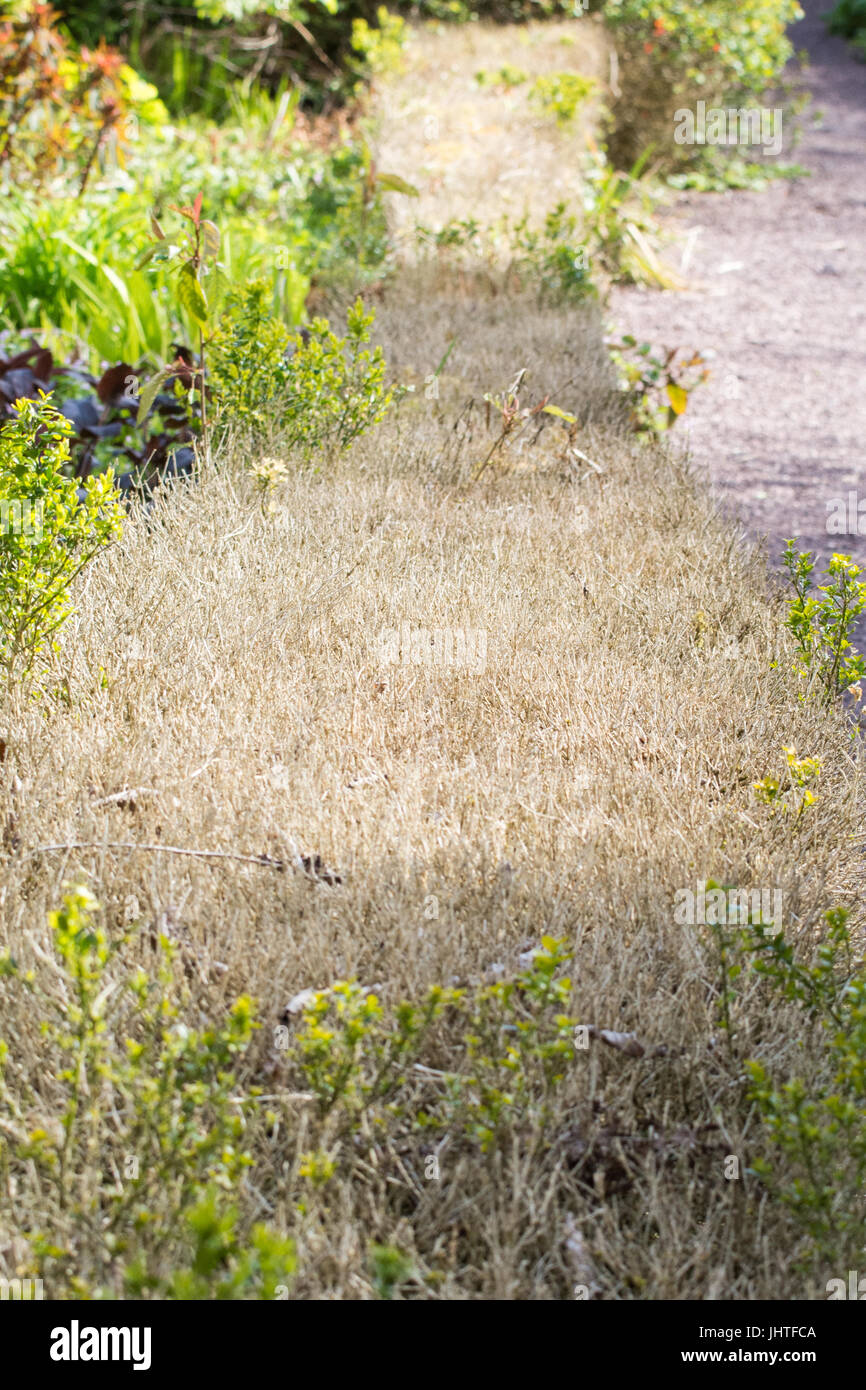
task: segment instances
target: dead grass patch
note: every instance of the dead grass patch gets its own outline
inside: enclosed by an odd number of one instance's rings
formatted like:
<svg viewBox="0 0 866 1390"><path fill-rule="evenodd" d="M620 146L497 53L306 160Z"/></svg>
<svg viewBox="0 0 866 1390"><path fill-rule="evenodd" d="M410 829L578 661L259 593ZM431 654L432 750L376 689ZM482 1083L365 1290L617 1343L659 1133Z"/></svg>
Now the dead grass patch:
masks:
<svg viewBox="0 0 866 1390"><path fill-rule="evenodd" d="M761 556L723 520L682 459L625 435L592 310L564 312L471 285L413 277L394 283L380 307L379 328L395 372L427 376L452 336L458 339L438 401L419 392L348 456L294 469L269 516L259 507L238 450L199 483L165 496L150 517L130 516L122 543L94 564L80 588L58 668L67 697L38 707L20 690L0 710L1 942L37 972L64 881L83 875L103 905L108 931L139 922L131 958L149 966L156 930L177 940L189 991L184 1014L194 1024L221 1019L238 993L254 995L264 1027L243 1064L243 1085L263 1084L276 1119L254 1127L256 1166L238 1194L247 1215L294 1233L300 1254L299 1297L371 1297L370 1241L398 1244L414 1263L407 1296L567 1298L577 1283L606 1298L793 1298L820 1291L793 1270L799 1232L750 1177L726 1181L723 1157L738 1154L744 1171L764 1140L745 1095L741 1058L719 1039L717 971L708 929L674 924L674 893L706 879L783 889L785 927L800 944L813 938L830 903L856 905L861 879L862 765L840 717L799 702L782 662L781 603ZM316 1132L273 1034L294 994L353 975L387 1001L420 997L430 984L507 977L542 934L565 939L573 951L574 1013L580 1022L638 1036L642 1057L595 1042L569 1070L545 1135L526 1135L519 1121L492 1155L466 1144L443 1156L440 1181L424 1181L421 1150L366 1131L340 1140L337 1175L321 1193L305 1189L298 1162ZM580 418L576 457L559 423L469 483L488 436L480 405L455 446L455 421L525 366L531 386ZM50 1115L57 1095L37 1016L7 985L2 1032L10 1044L9 1078ZM752 782L783 767L782 743L823 760L819 800L797 831L754 801ZM802 1063L798 1018L750 985L741 1023L751 1050L783 1074ZM25 1231L47 1219L27 1165L12 1167L0 1270L13 1274ZM435 633L485 634L482 648L435 646ZM410 634L405 656L388 660L387 633Z"/></svg>

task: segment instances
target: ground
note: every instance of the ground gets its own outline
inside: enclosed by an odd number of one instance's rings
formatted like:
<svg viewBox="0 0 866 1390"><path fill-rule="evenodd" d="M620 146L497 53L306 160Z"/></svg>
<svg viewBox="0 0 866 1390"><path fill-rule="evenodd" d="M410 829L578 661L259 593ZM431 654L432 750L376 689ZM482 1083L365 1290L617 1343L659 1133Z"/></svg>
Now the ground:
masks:
<svg viewBox="0 0 866 1390"><path fill-rule="evenodd" d="M767 536L770 558L777 558L788 535L825 556L838 549L866 562L866 521L863 535L827 536L826 523L830 501L862 487L863 441L866 428L866 161L866 69L843 40L829 36L821 18L826 0L801 0L807 17L791 30L794 44L808 53L809 65L802 74L792 68L792 80L812 93L813 107L803 115L801 144L787 149L785 157L806 167L812 176L792 182L780 181L765 191L677 197L669 216L692 249L685 292L656 292L619 288L612 294L611 317L622 328L652 342L711 350L712 378L690 401L686 424L692 456L755 537Z"/></svg>

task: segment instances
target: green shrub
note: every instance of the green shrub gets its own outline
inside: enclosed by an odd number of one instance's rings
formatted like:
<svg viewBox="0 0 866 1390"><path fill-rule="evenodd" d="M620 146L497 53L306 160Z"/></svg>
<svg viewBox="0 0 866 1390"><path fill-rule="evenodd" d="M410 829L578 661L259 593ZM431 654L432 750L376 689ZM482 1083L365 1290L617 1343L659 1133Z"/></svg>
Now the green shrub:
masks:
<svg viewBox="0 0 866 1390"><path fill-rule="evenodd" d="M529 95L530 101L537 105L544 114L553 115L560 125L567 125L571 123L594 90L596 85L593 80L572 72L562 72L539 77L532 85Z"/></svg>
<svg viewBox="0 0 866 1390"><path fill-rule="evenodd" d="M315 319L307 330L295 334L266 310L267 287L258 281L230 295L224 318L210 342L210 362L213 386L221 423L244 427L257 437L278 431L286 447L309 451L328 446L344 449L382 419L399 392L385 387L385 363L382 348L366 348L375 314L365 314L360 298L348 312L346 337L339 338L324 319Z"/></svg>
<svg viewBox="0 0 866 1390"><path fill-rule="evenodd" d="M578 302L595 294L590 272L590 252L585 233L576 216L569 212L566 203L560 202L546 215L542 228L536 229L530 223L527 215L513 226L505 229L514 253L514 267L520 275L537 281L541 298L559 302L567 301Z"/></svg>
<svg viewBox="0 0 866 1390"><path fill-rule="evenodd" d="M849 38L854 38L862 31L866 31L866 0L838 0L837 4L824 17L830 32Z"/></svg>
<svg viewBox="0 0 866 1390"><path fill-rule="evenodd" d="M785 27L803 15L797 0L605 0L604 21L612 31L619 57L619 94L612 106L613 128L607 145L616 166L627 168L651 145L655 157L672 164L691 161L693 149L674 143L674 112L692 106L701 98L710 107L762 94L778 77L793 51Z"/></svg>
<svg viewBox="0 0 866 1390"><path fill-rule="evenodd" d="M0 666L8 678L18 671L29 672L48 654L54 637L70 613L70 588L75 578L105 546L121 534L121 518L111 472L88 478L83 502L78 500L77 482L63 474L69 455L70 424L43 395L39 400L17 401L13 416L0 431Z"/></svg>
<svg viewBox="0 0 866 1390"><path fill-rule="evenodd" d="M9 954L0 958L0 977L33 995L41 1013L48 1089L38 1095L14 1093L0 1069L0 1093L9 1121L3 1161L17 1171L22 1189L37 1183L39 1227L26 1232L35 1272L72 1297L150 1291L177 1298L268 1296L295 1268L291 1244L257 1227L246 1250L236 1233L237 1213L227 1199L252 1160L244 1145L244 1123L234 1101L237 1060L249 1045L254 1027L250 999L240 997L220 1025L195 1031L181 1022L172 945L160 937L157 972L123 969L120 959L130 935L110 938L97 923L99 906L84 886L68 890L61 908L50 916L54 955L50 986L23 972ZM0 1065L9 1057L11 1046L0 1043Z"/></svg>
<svg viewBox="0 0 866 1390"><path fill-rule="evenodd" d="M854 964L855 949L845 909L828 910L820 933L801 934L798 949L778 924L753 924L732 934L727 944L727 977L739 990L747 978L760 977L777 997L803 1011L804 1064L810 1070L808 1077L773 1078L770 1067L755 1059L746 1063L751 1080L748 1097L764 1121L768 1152L754 1159L752 1170L778 1200L790 1209L805 1236L801 1260L832 1260L839 1270L856 1261L863 1244L863 1193L866 1186L866 972L862 963Z"/></svg>
<svg viewBox="0 0 866 1390"><path fill-rule="evenodd" d="M495 71L483 70L476 71L475 78L478 85L483 88L492 87L502 87L509 90L528 81L528 73L509 64L505 64Z"/></svg>
<svg viewBox="0 0 866 1390"><path fill-rule="evenodd" d="M58 183L49 201L24 187L11 190L0 202L0 328L37 331L49 347L58 336L64 355L70 342L90 353L90 367L119 360L137 364L146 356L154 366L170 360L172 342L191 342L195 325L178 309L164 265L155 276L135 266L152 210L160 218L201 184L201 167L207 167L207 209L222 231L220 258L226 282L237 285L265 276L273 288L273 311L293 325L301 322L312 277L326 286L337 282L354 290L380 275L389 247L384 208L385 186L375 176L364 144L345 144L325 152L303 146L291 136L291 122L273 139L265 117L278 115L269 101L263 112L240 109L224 127L169 128L132 143L126 162L90 185L85 199Z"/></svg>
<svg viewBox="0 0 866 1390"><path fill-rule="evenodd" d="M70 888L49 920L53 948L44 973L27 969L9 953L0 954L0 987L7 1009L36 1009L45 1050L38 1091L20 1082L14 1042L0 1042L0 1166L20 1196L21 1272L45 1279L53 1297L284 1298L297 1263L291 1233L256 1226L240 1216L256 1137L266 1143L276 1116L257 1105L258 1089L244 1090L239 1071L256 1026L250 1000L240 997L217 1024L186 1025L191 998L167 938L155 939L156 963L150 971L124 962L136 928L111 936L101 924L99 906L84 885ZM545 937L517 976L468 989L432 987L420 1004L404 1000L386 1008L372 992L349 980L312 995L292 1041L279 1041L314 1107L280 1139L282 1153L297 1152L295 1165L267 1163L250 1175L258 1192L264 1183L301 1225L317 1222L337 1172L353 1172L362 1188L372 1172L363 1160L371 1142L417 1150L417 1162L430 1168L431 1141L475 1163L547 1154L561 1117L556 1096L576 1055L575 1023L567 1011L572 983L561 971L569 956L562 943ZM368 1248L373 1287L386 1299L414 1275L412 1261L387 1239Z"/></svg>
<svg viewBox="0 0 866 1390"><path fill-rule="evenodd" d="M829 704L849 689L857 686L866 673L866 658L854 650L850 638L858 619L866 607L866 581L859 579L864 570L849 557L838 553L832 554L827 570L827 583L817 587L818 598L812 594L812 577L814 561L808 552L796 553L793 539L787 539L783 559L794 595L790 601L785 625L794 637L798 659L797 672L803 678L815 677L825 703Z"/></svg>
<svg viewBox="0 0 866 1390"><path fill-rule="evenodd" d="M481 17L511 23L546 17L572 16L586 6L581 0L461 0L397 0L387 7L377 0L297 0L289 7L284 0L189 0L185 5L171 0L136 0L135 5L120 6L110 0L92 0L69 8L67 22L81 41L95 44L102 35L128 48L132 61L158 83L173 111L194 110L215 117L226 104L227 90L254 79L274 91L288 73L302 87L306 103L321 105L354 94L358 77L367 77L395 61L402 38L403 17L462 23Z"/></svg>
<svg viewBox="0 0 866 1390"><path fill-rule="evenodd" d="M553 1095L573 1057L575 1021L566 1012L572 981L558 972L570 956L561 942L545 937L520 975L469 991L433 986L420 1004L403 1001L387 1012L376 995L347 980L336 983L330 990L318 992L304 1011L303 1025L295 1041L295 1053L306 1085L317 1099L319 1114L330 1138L368 1126L405 1132L438 1130L469 1141L476 1151L485 1152L504 1141L513 1125L538 1137L553 1115ZM412 1075L416 1062L433 1044L435 1034L439 1050L451 1049L454 1066L427 1073L426 1084Z"/></svg>

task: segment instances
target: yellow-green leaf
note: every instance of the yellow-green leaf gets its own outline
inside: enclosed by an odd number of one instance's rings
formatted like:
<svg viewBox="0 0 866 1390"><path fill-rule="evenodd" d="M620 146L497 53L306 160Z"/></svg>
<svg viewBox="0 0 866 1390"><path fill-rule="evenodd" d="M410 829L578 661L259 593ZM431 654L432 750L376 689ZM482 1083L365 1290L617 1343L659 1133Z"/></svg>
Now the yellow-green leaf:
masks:
<svg viewBox="0 0 866 1390"><path fill-rule="evenodd" d="M686 390L672 383L668 383L666 390L671 407L677 416L683 414L686 409L688 400L688 394Z"/></svg>
<svg viewBox="0 0 866 1390"><path fill-rule="evenodd" d="M377 177L379 187L387 191L393 191L413 197L420 196L418 189L396 174L388 173L380 173Z"/></svg>
<svg viewBox="0 0 866 1390"><path fill-rule="evenodd" d="M570 423L576 423L576 417L553 405L547 405L543 407L543 412L564 420Z"/></svg>
<svg viewBox="0 0 866 1390"><path fill-rule="evenodd" d="M177 296L181 305L201 329L207 327L208 307L203 288L198 280L192 262L186 262L181 269L178 277Z"/></svg>
<svg viewBox="0 0 866 1390"><path fill-rule="evenodd" d="M136 419L136 423L139 427L143 422L152 406L154 401L162 386L171 374L170 369L163 368L148 381L142 389L139 398L139 405Z"/></svg>
<svg viewBox="0 0 866 1390"><path fill-rule="evenodd" d="M200 229L204 254L210 259L216 260L219 254L220 246L220 233L214 222L207 220L203 220L200 225Z"/></svg>

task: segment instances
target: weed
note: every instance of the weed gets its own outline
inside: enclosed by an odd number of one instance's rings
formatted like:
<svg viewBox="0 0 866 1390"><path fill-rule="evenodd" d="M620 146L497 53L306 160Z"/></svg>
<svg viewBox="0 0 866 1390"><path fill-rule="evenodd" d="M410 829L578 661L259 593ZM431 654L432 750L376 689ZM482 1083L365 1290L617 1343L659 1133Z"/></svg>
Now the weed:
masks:
<svg viewBox="0 0 866 1390"><path fill-rule="evenodd" d="M856 688L866 672L866 659L853 648L850 637L859 617L866 607L866 581L859 579L864 570L849 557L839 553L832 554L826 573L827 584L817 586L818 597L812 596L813 557L807 552L796 552L794 539L787 539L783 560L795 596L790 600L785 626L794 638L799 661L797 672L803 678L814 676L822 690L824 703L829 705L846 691Z"/></svg>
<svg viewBox="0 0 866 1390"><path fill-rule="evenodd" d="M32 993L41 1012L46 1061L52 1080L52 1115L41 1097L13 1095L0 1071L0 1090L11 1121L5 1159L21 1169L21 1181L37 1181L41 1189L41 1227L26 1234L39 1274L49 1267L78 1297L93 1297L119 1277L130 1292L159 1291L166 1297L239 1297L253 1283L258 1297L294 1267L291 1244L258 1229L247 1242L236 1235L237 1214L226 1198L252 1160L243 1146L244 1124L233 1102L236 1059L247 1049L254 1027L250 1000L242 996L219 1027L194 1030L181 1023L171 944L161 937L157 974L116 969L130 934L111 940L97 922L99 904L81 884L66 891L61 908L51 914L53 989L40 984L32 972L23 973L8 953L0 959L0 976ZM171 1274L162 1273L162 1255L182 1224L192 1247L188 1270L180 1262ZM86 1266L75 1254L85 1233L90 1251ZM9 1061L10 1048L0 1044L0 1063ZM42 1110L44 1119L34 1127L32 1116Z"/></svg>
<svg viewBox="0 0 866 1390"><path fill-rule="evenodd" d="M866 976L862 963L854 967L848 911L835 907L824 914L824 929L811 946L813 961L803 960L783 930L769 931L766 924L749 924L730 945L740 964L728 971L731 981L758 976L776 996L798 1007L805 1016L813 1065L811 1079L795 1076L775 1082L763 1062L751 1059L746 1065L751 1080L748 1095L764 1121L771 1154L754 1159L751 1170L792 1214L808 1240L799 1263L817 1257L838 1262L855 1259L862 1244L862 1204L866 1170Z"/></svg>
<svg viewBox="0 0 866 1390"><path fill-rule="evenodd" d="M597 86L593 80L572 72L561 72L540 77L533 83L528 97L544 114L554 116L559 124L565 126L570 125Z"/></svg>
<svg viewBox="0 0 866 1390"><path fill-rule="evenodd" d="M768 776L753 784L753 789L759 802L769 806L775 811L780 810L785 815L794 814L794 825L798 824L807 809L815 804L817 798L809 785L820 777L822 766L820 760L813 758L798 758L796 749L787 746L783 748L787 765L785 778L780 782L776 777ZM793 800L784 799L793 796Z"/></svg>
<svg viewBox="0 0 866 1390"><path fill-rule="evenodd" d="M686 411L690 393L710 375L699 352L680 359L677 348L667 351L663 357L655 356L649 343L639 344L632 335L624 335L620 341L609 341L608 350L618 374L620 387L626 398L632 427L637 433L659 432L671 428Z"/></svg>
<svg viewBox="0 0 866 1390"><path fill-rule="evenodd" d="M510 90L528 81L528 73L509 64L504 64L497 71L479 70L475 75L475 80L481 88L498 87Z"/></svg>

